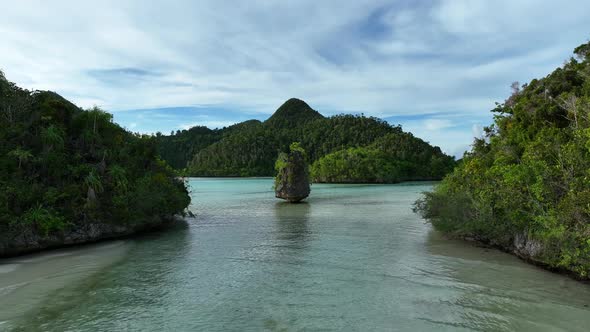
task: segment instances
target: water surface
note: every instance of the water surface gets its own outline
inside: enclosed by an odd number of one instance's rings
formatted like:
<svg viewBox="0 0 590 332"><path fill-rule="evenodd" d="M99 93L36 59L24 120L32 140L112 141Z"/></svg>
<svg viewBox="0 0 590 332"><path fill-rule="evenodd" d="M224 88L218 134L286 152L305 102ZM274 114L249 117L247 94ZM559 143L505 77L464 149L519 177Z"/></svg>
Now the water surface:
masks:
<svg viewBox="0 0 590 332"><path fill-rule="evenodd" d="M193 210L197 217L188 221L188 225L164 233L147 235L139 238L0 261L0 330L45 331L442 331L587 331L590 324L590 286L536 268L506 254L443 238L411 211L411 205L422 191L432 188L429 183L410 183L394 185L314 185L307 203L292 205L276 200L271 190L272 179L191 179Z"/></svg>

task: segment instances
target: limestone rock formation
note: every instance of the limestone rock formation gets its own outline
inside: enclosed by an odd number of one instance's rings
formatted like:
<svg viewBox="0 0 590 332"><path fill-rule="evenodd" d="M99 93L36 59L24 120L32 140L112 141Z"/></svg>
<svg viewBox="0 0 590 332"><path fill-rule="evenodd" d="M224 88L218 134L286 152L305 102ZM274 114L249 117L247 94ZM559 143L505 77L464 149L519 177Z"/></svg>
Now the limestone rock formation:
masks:
<svg viewBox="0 0 590 332"><path fill-rule="evenodd" d="M309 196L310 190L308 166L305 160L305 151L300 147L298 143L291 144L290 153L282 153L280 154L275 166L277 173L275 180L275 196L293 203L299 202Z"/></svg>

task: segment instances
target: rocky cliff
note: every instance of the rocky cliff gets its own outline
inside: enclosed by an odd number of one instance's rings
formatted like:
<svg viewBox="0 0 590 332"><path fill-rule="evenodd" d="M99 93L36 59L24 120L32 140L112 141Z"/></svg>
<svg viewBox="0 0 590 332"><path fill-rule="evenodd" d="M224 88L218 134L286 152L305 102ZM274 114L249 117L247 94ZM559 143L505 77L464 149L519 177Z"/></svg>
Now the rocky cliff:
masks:
<svg viewBox="0 0 590 332"><path fill-rule="evenodd" d="M305 160L305 152L301 149L297 143L291 144L291 149L290 154L282 153L279 157L276 164L276 169L278 173L275 180L275 196L278 198L284 199L290 202L298 202L309 196L310 190L308 167Z"/></svg>

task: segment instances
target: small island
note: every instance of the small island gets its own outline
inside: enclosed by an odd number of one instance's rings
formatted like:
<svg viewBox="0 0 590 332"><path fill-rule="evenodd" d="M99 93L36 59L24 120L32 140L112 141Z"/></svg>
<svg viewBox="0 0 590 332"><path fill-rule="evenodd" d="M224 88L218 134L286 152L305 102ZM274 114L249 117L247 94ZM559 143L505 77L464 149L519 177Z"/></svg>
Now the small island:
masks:
<svg viewBox="0 0 590 332"><path fill-rule="evenodd" d="M184 181L180 180L177 173L158 157L156 141L151 136L131 133L113 122L112 115L96 107L85 111L56 93L48 91L30 91L19 87L5 78L0 70L0 166L0 257L14 256L41 250L91 242L125 236L174 224L175 216L182 215L190 203L190 197Z"/></svg>
<svg viewBox="0 0 590 332"><path fill-rule="evenodd" d="M305 151L298 142L290 144L290 153L280 153L275 165L277 173L275 180L275 197L284 199L291 203L297 203L308 197L310 193L310 186L308 166L305 160Z"/></svg>

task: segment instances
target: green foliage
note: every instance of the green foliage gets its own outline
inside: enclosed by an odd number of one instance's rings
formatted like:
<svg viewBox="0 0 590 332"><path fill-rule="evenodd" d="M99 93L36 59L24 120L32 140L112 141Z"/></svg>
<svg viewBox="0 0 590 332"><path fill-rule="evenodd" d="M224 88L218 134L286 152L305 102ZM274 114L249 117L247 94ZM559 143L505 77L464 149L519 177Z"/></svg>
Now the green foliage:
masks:
<svg viewBox="0 0 590 332"><path fill-rule="evenodd" d="M52 231L59 230L63 229L66 225L65 219L54 212L50 210L45 208L40 204L31 208L24 213L20 219L22 223L30 225L34 227L38 227L42 234L47 235Z"/></svg>
<svg viewBox="0 0 590 332"><path fill-rule="evenodd" d="M279 153L278 157L275 163L275 170L277 175L275 175L274 180L274 186L273 188L275 191L279 184L280 178L279 176L283 170L284 169L288 166L289 160L289 154L284 152L280 152L282 153Z"/></svg>
<svg viewBox="0 0 590 332"><path fill-rule="evenodd" d="M318 182L385 183L392 183L411 180L438 180L453 169L455 162L453 158L442 153L438 147L433 147L409 133L397 132L380 137L371 144L365 147L356 147L337 151L321 158L312 164L311 171L313 181Z"/></svg>
<svg viewBox="0 0 590 332"><path fill-rule="evenodd" d="M101 179L94 169L92 169L89 174L85 177L84 182L88 187L98 193L100 193L104 191L104 187L103 187Z"/></svg>
<svg viewBox="0 0 590 332"><path fill-rule="evenodd" d="M124 168L118 165L112 165L108 171L108 175L111 177L112 181L114 184L115 189L120 192L127 192L129 184L129 182L127 178L126 172Z"/></svg>
<svg viewBox="0 0 590 332"><path fill-rule="evenodd" d="M53 125L49 125L47 128L43 128L41 134L41 138L45 146L49 149L62 149L64 146L64 133L62 129L57 126Z"/></svg>
<svg viewBox="0 0 590 332"><path fill-rule="evenodd" d="M177 169L181 169L185 168L194 155L208 146L222 139L225 133L229 131L228 128L220 129L211 129L202 126L198 126L186 130L178 131L174 134L169 136L157 133L155 138L157 142L158 154L172 166Z"/></svg>
<svg viewBox="0 0 590 332"><path fill-rule="evenodd" d="M502 104L497 105L494 125L486 129L487 137L475 141L472 151L467 153L458 167L431 193L426 194L416 205L416 209L436 227L459 236L472 236L508 248L513 248L517 239L524 236L530 241L541 244L543 249L534 259L555 268L571 271L583 278L588 278L590 271L590 77L590 60L587 55L590 48L590 42L575 49L580 61L573 59L543 79L533 81L519 89Z"/></svg>
<svg viewBox="0 0 590 332"><path fill-rule="evenodd" d="M158 158L155 138L131 134L112 122L112 116L96 107L85 112L55 93L46 91L31 92L19 88L0 74L0 188L0 233L16 226L19 230L28 227L45 235L67 228L75 228L87 223L97 223L138 224L181 213L189 203L189 196L183 183L176 179L176 173Z"/></svg>
<svg viewBox="0 0 590 332"><path fill-rule="evenodd" d="M275 171L278 172L287 166L288 160L288 153L280 152L282 153L279 153L278 157L275 163Z"/></svg>
<svg viewBox="0 0 590 332"><path fill-rule="evenodd" d="M8 155L13 157L17 159L18 161L18 168L20 169L23 163L27 161L33 157L32 153L30 151L22 149L19 145L14 150L10 151Z"/></svg>
<svg viewBox="0 0 590 332"><path fill-rule="evenodd" d="M300 154L305 155L305 151L303 147L302 147L300 142L294 142L290 144L289 149L292 152L296 151L302 153Z"/></svg>
<svg viewBox="0 0 590 332"><path fill-rule="evenodd" d="M575 49L574 50L574 54L576 54L581 60L585 60L590 54L590 43L586 43L579 46Z"/></svg>

